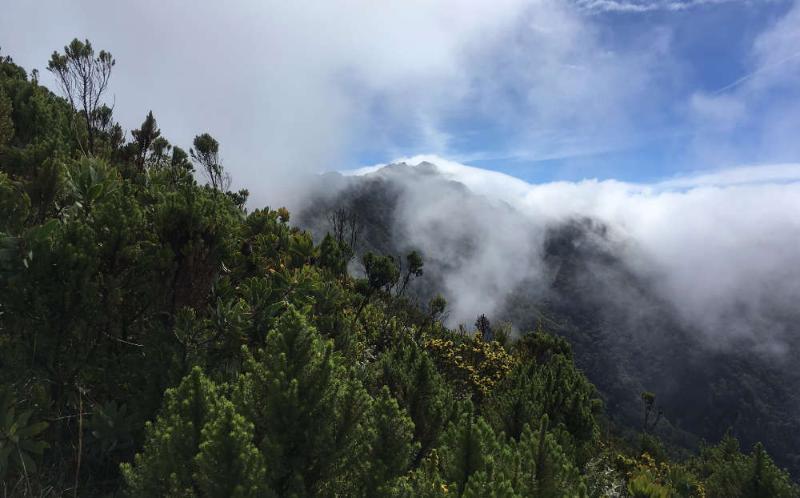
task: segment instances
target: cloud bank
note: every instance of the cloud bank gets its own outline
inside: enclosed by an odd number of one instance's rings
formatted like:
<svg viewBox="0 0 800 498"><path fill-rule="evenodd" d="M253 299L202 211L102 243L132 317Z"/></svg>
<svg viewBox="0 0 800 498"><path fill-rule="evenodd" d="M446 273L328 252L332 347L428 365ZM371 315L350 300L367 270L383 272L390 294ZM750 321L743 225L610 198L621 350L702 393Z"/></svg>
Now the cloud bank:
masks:
<svg viewBox="0 0 800 498"><path fill-rule="evenodd" d="M402 236L409 245L451 261L443 279L455 322L471 323L477 311L494 313L517 286L526 281L547 279L542 257L545 230L575 219L592 218L609 228L604 243L638 275L655 284L658 293L675 307L684 321L721 344L731 345L738 339L756 339L779 353L783 338L799 330L788 330L784 318L794 314L800 294L800 164L752 166L679 177L649 185L595 180L531 184L503 174L463 165L434 156L419 156L399 160L418 169L435 169L439 176L467 187L472 196L458 189L445 189L431 177L410 175L398 212ZM462 245L475 233L479 240L466 257ZM354 172L362 175L381 171L375 167Z"/></svg>
<svg viewBox="0 0 800 498"><path fill-rule="evenodd" d="M573 156L627 146L635 126L642 126L669 62L667 31L662 30L639 37L635 50L621 50L609 41L607 30L572 3L558 0L436 1L411 0L397 5L360 0L308 4L267 0L237 2L236 8L220 2L132 2L110 9L99 0L51 1L42 3L14 2L0 19L0 46L28 69L39 68L43 84L53 83L44 68L51 52L75 36L90 38L96 47L110 50L117 60L110 93L117 117L128 130L139 126L147 110L152 108L165 136L187 148L195 134L207 131L220 140L222 158L238 184L252 189L254 205L283 203L295 195L299 175L363 163L362 157L389 157L426 151L450 156L471 153L489 155L505 154L536 159Z"/></svg>

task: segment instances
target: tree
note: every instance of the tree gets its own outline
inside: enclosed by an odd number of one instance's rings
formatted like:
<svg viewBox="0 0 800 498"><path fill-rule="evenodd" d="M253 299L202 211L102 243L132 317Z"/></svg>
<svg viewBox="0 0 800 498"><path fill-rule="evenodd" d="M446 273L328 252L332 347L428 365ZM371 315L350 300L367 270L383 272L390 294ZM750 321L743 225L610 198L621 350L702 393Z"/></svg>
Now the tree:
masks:
<svg viewBox="0 0 800 498"><path fill-rule="evenodd" d="M793 483L788 473L776 466L761 444L757 443L749 455L741 452L738 440L727 433L717 445L702 447L699 456L690 461L690 465L704 483L705 493L710 498L734 497L751 498L800 498L800 487Z"/></svg>
<svg viewBox="0 0 800 498"><path fill-rule="evenodd" d="M586 453L598 436L598 430L595 413L601 406L593 386L571 361L568 350L562 349L562 339L543 334L530 334L525 338L526 346L517 345L518 353L518 362L490 396L484 408L486 417L496 429L504 431L506 435L516 440L520 438L526 424L535 424L546 414L553 427L563 426L570 435L580 452L574 457L581 462L587 457Z"/></svg>
<svg viewBox="0 0 800 498"><path fill-rule="evenodd" d="M274 496L265 484L266 470L263 457L253 443L253 425L236 412L234 405L225 399L215 410L213 418L206 423L202 431L202 442L194 462L195 466L194 479L202 496L212 498L259 498L269 496Z"/></svg>
<svg viewBox="0 0 800 498"><path fill-rule="evenodd" d="M475 415L472 410L471 405L466 405L466 409L462 413L458 420L449 424L447 429L442 436L442 442L438 450L441 461L442 474L446 481L455 484L456 491L459 495L463 494L471 478L478 472L484 472L491 476L495 476L495 469L498 473L502 470L494 467L501 464L496 458L500 452L501 443L497 441L496 437L491 428L484 419Z"/></svg>
<svg viewBox="0 0 800 498"><path fill-rule="evenodd" d="M585 485L579 471L567 452L561 447L555 434L550 431L549 418L545 414L541 419L536 430L529 424L524 430L518 445L519 459L521 466L517 491L524 496L538 496L546 498L554 498L564 496L582 496L586 494Z"/></svg>
<svg viewBox="0 0 800 498"><path fill-rule="evenodd" d="M488 342L493 340L493 335L491 326L489 321L485 314L481 314L477 319L475 323L475 328L481 333L481 337L484 341Z"/></svg>
<svg viewBox="0 0 800 498"><path fill-rule="evenodd" d="M411 341L403 341L396 344L382 355L376 366L376 382L387 387L400 404L409 414L414 424L414 439L421 445L414 463L419 464L428 452L436 446L440 435L451 416L453 403L453 395L441 376L436 370L434 363L424 350Z"/></svg>
<svg viewBox="0 0 800 498"><path fill-rule="evenodd" d="M363 387L349 376L334 357L330 343L322 339L303 314L290 305L267 336L263 348L246 357L243 375L237 381L234 400L248 419L254 422L256 444L265 456L268 485L280 496L316 495L331 489L363 482L366 462L363 457L369 446L368 422L371 402Z"/></svg>
<svg viewBox="0 0 800 498"><path fill-rule="evenodd" d="M320 266L330 271L333 275L340 276L344 276L347 271L347 248L343 248L341 244L328 232L324 238L318 249L319 257L318 261Z"/></svg>
<svg viewBox="0 0 800 498"><path fill-rule="evenodd" d="M209 428L204 436L203 430L207 423L215 419L215 413L221 401L216 385L204 375L199 367L195 367L177 388L166 390L164 397L164 405L154 424L149 422L145 427L146 437L143 451L136 456L133 464L123 464L122 471L130 495L136 497L161 496L183 496L191 493L196 483L194 461L201 449L201 445L214 430ZM207 446L206 453L211 451Z"/></svg>
<svg viewBox="0 0 800 498"><path fill-rule="evenodd" d="M419 277L423 275L423 267L424 265L422 256L415 250L406 255L406 271L404 276L402 285L397 295L403 295L412 277Z"/></svg>
<svg viewBox="0 0 800 498"><path fill-rule="evenodd" d="M14 134L14 124L12 118L12 104L10 99L0 86L0 154L2 154L3 147L10 142Z"/></svg>
<svg viewBox="0 0 800 498"><path fill-rule="evenodd" d="M654 393L650 392L642 392L641 397L643 404L643 421L642 430L645 435L653 431L660 420L663 413L662 409L659 409L654 419L651 420L652 415L655 410L655 403L656 397Z"/></svg>
<svg viewBox="0 0 800 498"><path fill-rule="evenodd" d="M191 164L188 160L189 157L183 149L175 145L172 150L171 165L174 167L182 167L188 170L194 170Z"/></svg>
<svg viewBox="0 0 800 498"><path fill-rule="evenodd" d="M392 397L388 388L384 386L378 395L373 408L373 427L374 435L369 458L370 468L367 478L366 491L366 496L385 496L394 479L406 473L412 464L414 455L419 448L419 443L413 443L414 429L414 424L409 416L399 405L396 399Z"/></svg>
<svg viewBox="0 0 800 498"><path fill-rule="evenodd" d="M355 211L339 207L328 214L328 219L333 237L343 250L348 263L353 257L357 248L358 239L362 228L358 216Z"/></svg>
<svg viewBox="0 0 800 498"><path fill-rule="evenodd" d="M224 192L230 188L231 182L231 177L224 169L219 160L219 142L208 133L204 133L195 137L193 143L194 147L189 151L193 161L199 165L202 172L213 189Z"/></svg>
<svg viewBox="0 0 800 498"><path fill-rule="evenodd" d="M98 127L98 121L101 117L97 112L101 105L101 98L107 88L115 61L110 53L102 50L96 56L93 48L88 39L83 42L75 38L69 45L65 46L63 55L54 50L48 65L48 70L55 75L62 91L66 96L73 108L79 111L84 117L88 139L88 153L93 154L95 150L95 139Z"/></svg>
<svg viewBox="0 0 800 498"><path fill-rule="evenodd" d="M388 292L397 282L399 278L399 270L393 259L389 256L377 255L371 252L367 252L362 258L362 263L365 269L367 288L354 318L354 322L356 322L364 308L374 294L381 291Z"/></svg>
<svg viewBox="0 0 800 498"><path fill-rule="evenodd" d="M136 149L135 162L140 171L144 169L147 155L155 141L160 137L161 133L157 126L156 121L151 110L150 110L140 128L131 132L133 136ZM159 142L159 152L163 151L168 142L166 144Z"/></svg>

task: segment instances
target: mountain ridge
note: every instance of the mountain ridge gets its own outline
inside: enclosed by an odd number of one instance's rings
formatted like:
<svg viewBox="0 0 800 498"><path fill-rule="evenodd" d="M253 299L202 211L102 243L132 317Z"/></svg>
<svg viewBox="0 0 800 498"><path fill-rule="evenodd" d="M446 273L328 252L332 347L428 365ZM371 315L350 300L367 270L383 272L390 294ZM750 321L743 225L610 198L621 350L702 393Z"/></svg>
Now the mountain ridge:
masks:
<svg viewBox="0 0 800 498"><path fill-rule="evenodd" d="M427 293L414 296L422 302L441 291L448 300L455 296L453 282L472 282L485 288L480 298L468 301L471 315L458 306L450 324L468 323L483 312L495 323L507 322L521 334L542 327L567 338L574 346L576 363L599 389L611 415L626 427L636 427L641 416L641 391L654 391L666 415L657 433L679 448L695 448L702 439L716 440L730 430L748 444L762 439L778 461L796 473L800 470L800 458L794 448L800 447L800 422L790 414L800 403L794 389L800 386L797 376L772 355L758 353L742 338L736 346L713 346L704 338L707 333L687 321L657 289L659 274L641 271L641 264L628 262L631 241L597 218L575 216L538 226L529 222L511 203L474 193L468 186L443 173L429 161L415 166L402 162L356 175L343 176L335 192L327 190L324 200L313 195L297 218L297 224L322 237L327 225L322 213L344 208L361 222L363 232L356 253L372 251L399 256L412 249L423 249ZM532 253L511 264L523 276L504 288L498 280L479 281L483 273L469 266L481 262L478 247L493 235L493 225L476 221L451 231L444 219L431 224L423 214L414 222L404 219L408 210L444 209L453 195L462 205L460 211L469 217L474 211L491 210L489 217L496 217L494 226L519 229L518 234L499 234L503 241L523 240ZM420 247L410 235L409 225L417 235L426 234L436 240ZM433 198L433 207L418 204L424 197ZM505 226L502 217L521 218ZM786 347L799 352L796 341ZM455 224L465 222L461 218L450 221Z"/></svg>

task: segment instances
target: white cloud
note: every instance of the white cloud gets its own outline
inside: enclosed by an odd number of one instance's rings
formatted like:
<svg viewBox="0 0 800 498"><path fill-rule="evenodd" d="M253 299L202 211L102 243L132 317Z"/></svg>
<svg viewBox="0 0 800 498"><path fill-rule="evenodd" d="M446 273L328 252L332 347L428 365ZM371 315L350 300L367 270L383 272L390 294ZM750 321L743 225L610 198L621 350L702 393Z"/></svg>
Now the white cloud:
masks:
<svg viewBox="0 0 800 498"><path fill-rule="evenodd" d="M450 153L467 139L451 124L484 122L500 131L505 146L533 157L560 157L621 146L653 98L656 68L666 63L662 36L647 37L629 54L610 49L600 27L569 3L560 0L438 1L413 0L396 4L358 0L316 3L250 0L232 6L218 2L159 2L152 0L121 4L112 9L98 0L12 3L0 18L0 44L25 66L43 68L52 50L61 47L74 36L89 37L97 47L111 50L118 62L111 82L116 114L128 130L139 125L147 110L153 110L166 137L186 148L195 134L208 130L221 141L221 154L238 184L252 189L254 204L285 202L296 193L297 174L338 168L353 161L356 150ZM49 74L42 70L43 82L48 83Z"/></svg>
<svg viewBox="0 0 800 498"><path fill-rule="evenodd" d="M660 11L670 11L675 12L688 10L707 5L717 5L726 3L748 1L746 0L576 0L576 4L583 9L594 12L642 13Z"/></svg>
<svg viewBox="0 0 800 498"><path fill-rule="evenodd" d="M800 145L794 132L800 125L800 106L798 102L800 83L800 2L794 1L785 14L756 37L744 59L747 69L742 76L724 86L713 91L695 92L690 96L687 108L690 125L695 137L691 146L699 162L778 162L795 161L800 155Z"/></svg>
<svg viewBox="0 0 800 498"><path fill-rule="evenodd" d="M613 246L637 273L658 283L658 291L681 312L681 316L711 338L759 337L771 345L779 344L786 324L773 321L776 312L794 310L800 297L800 251L796 250L800 232L800 164L749 166L687 175L652 184L635 184L609 180L531 184L503 174L463 165L431 155L401 159L411 166L430 161L445 179L462 183L477 196L466 196L418 178L407 190L399 212L405 241L429 254L444 254L450 267L444 282L453 306L453 320L469 322L477 312L493 313L515 286L532 275L542 281L541 245L546 228L575 218L589 217L607 225ZM482 234L471 258L458 260L459 246L469 234Z"/></svg>
<svg viewBox="0 0 800 498"><path fill-rule="evenodd" d="M785 183L800 182L800 164L791 164L758 165L748 166L742 166L723 170L686 175L658 183L655 187L676 189L685 188L709 187L718 186L749 185L765 183Z"/></svg>

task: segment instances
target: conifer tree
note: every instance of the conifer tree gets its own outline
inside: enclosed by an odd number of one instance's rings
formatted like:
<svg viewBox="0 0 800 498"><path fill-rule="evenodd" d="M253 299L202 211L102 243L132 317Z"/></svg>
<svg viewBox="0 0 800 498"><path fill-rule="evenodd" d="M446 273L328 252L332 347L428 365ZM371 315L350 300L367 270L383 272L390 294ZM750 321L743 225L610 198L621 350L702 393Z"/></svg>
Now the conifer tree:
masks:
<svg viewBox="0 0 800 498"><path fill-rule="evenodd" d="M437 451L433 450L420 464L411 474L400 479L397 487L392 492L390 496L406 498L437 498L441 497L456 496L451 492L452 484L445 481L441 474L439 457Z"/></svg>
<svg viewBox="0 0 800 498"><path fill-rule="evenodd" d="M495 429L502 432L507 436L518 441L526 425L540 418L543 413L543 407L540 398L542 394L543 388L541 379L531 374L531 369L529 365L521 363L516 366L505 380L486 402L484 412L485 416Z"/></svg>
<svg viewBox="0 0 800 498"><path fill-rule="evenodd" d="M451 415L453 403L453 396L430 358L425 351L411 341L401 341L383 355L377 365L377 382L388 387L393 395L409 414L414 424L415 440L420 443L420 449L415 460L418 465L428 452L436 446L439 437Z"/></svg>
<svg viewBox="0 0 800 498"><path fill-rule="evenodd" d="M482 417L478 417L474 414L471 404L466 404L463 411L457 421L449 423L447 430L443 433L441 444L438 450L441 461L442 474L446 481L453 483L458 494L463 494L471 477L476 473L481 472L494 477L495 467L503 465L496 460L501 446L491 428Z"/></svg>
<svg viewBox="0 0 800 498"><path fill-rule="evenodd" d="M468 483L462 495L465 498L516 498L520 496L514 489L513 485L509 480L490 477L485 471L478 471L473 474Z"/></svg>
<svg viewBox="0 0 800 498"><path fill-rule="evenodd" d="M145 119L140 128L131 132L133 136L135 147L135 161L140 171L144 169L147 155L155 141L161 134L154 117L152 111L149 111Z"/></svg>
<svg viewBox="0 0 800 498"><path fill-rule="evenodd" d="M127 483L129 495L135 497L168 496L182 496L194 493L195 472L192 463L199 452L203 437L203 429L208 421L213 420L214 412L220 403L220 396L214 383L205 376L199 367L195 367L177 388L169 389L165 392L163 409L154 423L148 422L145 429L146 435L143 451L136 456L133 464L122 464L122 473Z"/></svg>
<svg viewBox="0 0 800 498"><path fill-rule="evenodd" d="M0 88L0 154L2 154L2 150L5 145L10 142L14 134L14 124L11 117L12 109L12 104L10 99L2 88Z"/></svg>
<svg viewBox="0 0 800 498"><path fill-rule="evenodd" d="M386 495L388 487L394 478L404 474L410 467L415 453L419 447L419 443L413 443L414 425L410 418L391 395L388 388L384 386L381 390L373 407L373 439L369 458L370 466L367 482L366 491L367 496L377 496Z"/></svg>
<svg viewBox="0 0 800 498"><path fill-rule="evenodd" d="M345 274L347 270L347 259L346 252L342 250L341 244L333 237L328 233L324 238L318 249L319 253L319 265L328 270L334 275L341 276Z"/></svg>
<svg viewBox="0 0 800 498"><path fill-rule="evenodd" d="M256 443L265 455L268 485L281 496L303 496L329 490L340 476L337 471L348 472L347 464L357 457L363 460L368 440L363 434L369 413L369 400L364 391L333 358L331 344L321 339L315 329L309 325L304 315L290 305L267 336L264 347L246 358L245 373L239 378L234 399L248 418L254 422ZM357 475L361 469L353 469Z"/></svg>
<svg viewBox="0 0 800 498"><path fill-rule="evenodd" d="M206 423L202 431L202 442L194 462L195 467L194 478L201 496L211 498L256 498L274 496L266 487L266 470L263 457L253 443L253 425L236 412L233 403L224 399L214 411L213 418Z"/></svg>
<svg viewBox="0 0 800 498"><path fill-rule="evenodd" d="M585 486L578 470L574 465L568 454L559 444L554 434L548 430L551 425L548 418L545 414L535 430L530 424L525 428L518 444L519 458L521 465L517 490L524 496L534 496L546 498L565 496L582 496L586 494Z"/></svg>

